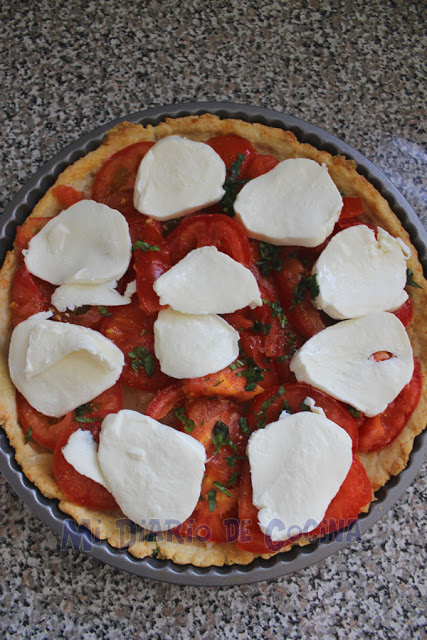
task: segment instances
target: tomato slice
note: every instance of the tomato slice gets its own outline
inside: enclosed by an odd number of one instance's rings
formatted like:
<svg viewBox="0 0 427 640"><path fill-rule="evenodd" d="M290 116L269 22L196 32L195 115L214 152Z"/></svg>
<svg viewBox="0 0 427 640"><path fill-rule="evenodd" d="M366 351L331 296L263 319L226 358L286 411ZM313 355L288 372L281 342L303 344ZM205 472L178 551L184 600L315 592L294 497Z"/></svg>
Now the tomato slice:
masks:
<svg viewBox="0 0 427 640"><path fill-rule="evenodd" d="M266 173L275 167L279 162L274 156L268 155L257 155L250 160L245 169L245 177L249 179L253 179L262 175Z"/></svg>
<svg viewBox="0 0 427 640"><path fill-rule="evenodd" d="M146 141L133 144L119 151L109 158L102 166L95 178L92 191L92 197L95 201L103 203L121 212L127 219L129 223L140 221L142 214L137 211L133 205L133 194L136 177L140 162L148 150L153 146L154 142L144 142Z"/></svg>
<svg viewBox="0 0 427 640"><path fill-rule="evenodd" d="M53 288L50 284L43 281L32 275L24 264L16 271L13 283L11 308L13 325L15 326L29 317L37 313L49 310L51 295Z"/></svg>
<svg viewBox="0 0 427 640"><path fill-rule="evenodd" d="M182 535L191 537L194 529L204 528L206 540L214 542L227 542L229 534L227 520L232 520L237 524L238 512L239 480L242 460L245 456L247 438L243 433L239 424L241 412L237 404L232 401L218 398L198 398L186 402L185 410L187 418L195 424L190 435L203 444L206 450L207 461L201 489L201 497L191 517L179 528Z"/></svg>
<svg viewBox="0 0 427 640"><path fill-rule="evenodd" d="M392 442L402 431L412 415L417 406L421 396L422 388L422 376L421 365L419 359L415 357L414 362L414 372L411 380L403 389L393 402L392 401L382 413L373 417L365 417L360 427L359 434L359 445L358 450L365 453L382 449Z"/></svg>
<svg viewBox="0 0 427 640"><path fill-rule="evenodd" d="M278 288L282 306L286 312L289 319L293 325L301 335L308 339L320 331L326 328L330 322L326 315L317 309L313 304L310 292L308 290L302 291L302 295L296 299L296 295L299 287L303 286L303 280L307 273L307 268L299 257L293 254L289 254L283 253L282 260L282 269L274 274L275 282Z"/></svg>
<svg viewBox="0 0 427 640"><path fill-rule="evenodd" d="M235 220L223 214L201 214L184 219L179 225L167 238L167 243L170 253L171 265L175 264L187 255L191 250L205 246L213 246L248 268L252 262L252 251L247 237L241 225Z"/></svg>
<svg viewBox="0 0 427 640"><path fill-rule="evenodd" d="M245 364L241 365L236 364L235 368L226 367L221 371L198 378L188 379L183 382L182 387L183 393L189 397L209 396L231 397L242 402L250 400L263 391L259 383L248 390L248 378L243 373L250 369L250 365Z"/></svg>
<svg viewBox="0 0 427 640"><path fill-rule="evenodd" d="M76 471L73 466L68 463L62 453L62 449L67 443L72 433L80 429L85 430L90 430L95 441L99 442L99 434L103 420L109 413L116 413L122 409L123 403L121 385L117 383L112 387L105 391L88 403L79 407L71 413L72 419L69 425L63 428L60 433L54 450L53 461L55 475L61 489L69 500L90 509L101 510L112 510L118 507L113 497L105 487Z"/></svg>
<svg viewBox="0 0 427 640"><path fill-rule="evenodd" d="M323 409L327 418L334 422L345 430L351 438L353 443L353 449L357 451L358 443L358 429L357 424L345 406L327 394L304 383L293 383L284 385L279 385L268 390L256 397L251 404L247 415L248 425L251 431L255 430L277 420L281 412L285 409L294 413L305 410L304 401L306 397L312 398L317 406Z"/></svg>
<svg viewBox="0 0 427 640"><path fill-rule="evenodd" d="M66 445L72 433L80 429L86 430L87 426L73 420L69 426L63 429L57 441L53 456L53 464L55 476L60 487L67 498L76 504L92 509L104 511L112 510L118 508L114 498L108 490L100 484L89 478L81 474L71 465L66 460L62 452L63 447Z"/></svg>
<svg viewBox="0 0 427 640"><path fill-rule="evenodd" d="M145 410L145 414L159 421L163 419L170 412L175 408L179 408L182 404L185 398L181 383L176 383L165 388L158 392Z"/></svg>
<svg viewBox="0 0 427 640"><path fill-rule="evenodd" d="M65 185L59 185L52 190L53 195L58 199L61 205L65 208L67 208L80 201L86 198L85 194L81 191L75 189L74 187Z"/></svg>
<svg viewBox="0 0 427 640"><path fill-rule="evenodd" d="M16 235L15 243L20 252L27 248L30 241L49 221L53 219L52 217L30 217L25 221L23 225L19 226L17 230Z"/></svg>
<svg viewBox="0 0 427 640"><path fill-rule="evenodd" d="M414 311L412 303L409 297L400 307L393 312L396 317L401 321L405 328L409 326L413 318Z"/></svg>
<svg viewBox="0 0 427 640"><path fill-rule="evenodd" d="M70 425L73 419L73 415L71 411L61 418L51 418L39 412L31 406L25 398L20 393L16 393L16 397L18 418L26 433L29 434L29 439L33 439L40 444L50 449L54 449L59 436L62 430Z"/></svg>
<svg viewBox="0 0 427 640"><path fill-rule="evenodd" d="M159 298L153 289L153 285L156 279L170 268L169 250L167 244L163 239L162 230L160 223L151 219L146 219L144 222L134 225L133 242L133 247L134 267L136 275L136 283L140 309L146 313L151 314L163 308L160 304Z"/></svg>
<svg viewBox="0 0 427 640"><path fill-rule="evenodd" d="M238 158L239 154L242 154L244 158L237 178L240 179L244 176L246 168L252 158L256 156L257 152L251 143L247 140L235 134L227 134L213 137L208 140L207 144L213 148L220 156L224 162L228 171L230 171L232 165Z"/></svg>
<svg viewBox="0 0 427 640"><path fill-rule="evenodd" d="M343 199L343 206L340 215L340 219L347 219L362 215L364 212L364 207L362 199L360 197L344 196Z"/></svg>
<svg viewBox="0 0 427 640"><path fill-rule="evenodd" d="M358 458L354 455L350 469L345 479L338 492L331 502L326 511L324 519L320 525L310 533L310 536L323 536L344 528L352 524L358 517L362 508L371 502L372 498L372 487L363 465Z"/></svg>
<svg viewBox="0 0 427 640"><path fill-rule="evenodd" d="M138 307L136 301L131 304L110 309L112 315L103 321L100 330L104 335L115 343L122 351L125 357L125 363L120 380L127 385L147 391L156 392L170 384L171 380L167 375L161 372L159 363L154 354L154 335L153 328L155 316L146 314Z"/></svg>
<svg viewBox="0 0 427 640"><path fill-rule="evenodd" d="M363 466L357 457L353 457L352 465L340 489L327 508L324 519L310 534L305 534L311 537L321 537L348 526L357 519L362 508L369 504L372 499L372 488ZM239 505L239 511L240 527L238 543L238 547L250 552L260 554L270 554L279 551L291 542L296 542L300 536L295 536L281 542L273 542L270 537L263 533L258 524L258 509L252 504L253 497L249 466L247 463L242 471L240 488Z"/></svg>

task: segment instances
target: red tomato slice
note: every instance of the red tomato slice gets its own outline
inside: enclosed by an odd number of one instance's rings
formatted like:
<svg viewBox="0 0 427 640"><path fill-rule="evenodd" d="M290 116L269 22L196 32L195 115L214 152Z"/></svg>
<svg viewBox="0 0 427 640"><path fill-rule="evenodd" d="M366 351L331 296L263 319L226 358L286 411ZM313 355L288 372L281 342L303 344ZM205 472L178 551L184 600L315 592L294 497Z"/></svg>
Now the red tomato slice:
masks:
<svg viewBox="0 0 427 640"><path fill-rule="evenodd" d="M65 208L67 208L80 201L86 198L85 194L81 191L77 190L71 186L59 185L52 190L53 195L58 199L61 205Z"/></svg>
<svg viewBox="0 0 427 640"><path fill-rule="evenodd" d="M280 163L274 156L268 155L259 155L252 158L246 167L245 172L245 177L249 179L253 179L264 174L268 172Z"/></svg>
<svg viewBox="0 0 427 640"><path fill-rule="evenodd" d="M27 434L30 433L29 438L34 440L40 444L53 450L55 446L62 429L68 427L73 419L72 411L68 413L63 417L58 419L48 417L34 409L20 393L16 393L18 419Z"/></svg>
<svg viewBox="0 0 427 640"><path fill-rule="evenodd" d="M133 247L134 267L136 275L137 291L140 308L146 313L154 313L162 308L158 296L153 289L153 285L156 279L170 268L169 248L163 238L160 222L147 218L144 222L134 225L133 242Z"/></svg>
<svg viewBox="0 0 427 640"><path fill-rule="evenodd" d="M99 434L103 420L109 413L116 413L122 409L123 405L122 393L120 384L116 383L113 387L105 391L88 403L77 408L71 415L73 419L70 424L62 429L57 440L53 457L54 472L60 487L68 499L89 509L102 510L110 510L118 508L113 496L103 486L78 472L65 459L62 453L62 449L66 444L71 434L79 429L90 430L95 441L99 442Z"/></svg>
<svg viewBox="0 0 427 640"><path fill-rule="evenodd" d="M378 450L383 448L392 442L400 434L412 415L417 406L421 396L422 388L422 376L421 365L419 359L415 357L414 362L414 372L411 380L403 389L393 402L389 404L383 413L373 417L365 417L360 427L359 434L359 445L358 450L365 453Z"/></svg>
<svg viewBox="0 0 427 640"><path fill-rule="evenodd" d="M252 251L247 237L241 225L235 220L223 214L201 214L184 219L179 225L167 238L167 244L170 251L171 265L175 264L187 255L191 250L205 246L214 246L219 250L245 266L249 267L252 262Z"/></svg>
<svg viewBox="0 0 427 640"><path fill-rule="evenodd" d="M358 441L358 428L356 422L345 407L327 394L304 383L293 383L274 387L256 397L251 404L248 413L248 425L251 431L277 420L282 410L288 406L293 414L294 413L304 410L303 404L306 397L312 398L317 406L323 409L327 418L334 422L345 430L351 438L353 443L353 449L357 451Z"/></svg>
<svg viewBox="0 0 427 640"><path fill-rule="evenodd" d="M400 320L405 327L408 327L412 320L414 312L411 300L409 297L398 309L393 312L396 317Z"/></svg>
<svg viewBox="0 0 427 640"><path fill-rule="evenodd" d="M362 464L357 458L353 457L352 465L340 489L327 508L324 519L317 528L310 532L309 537L321 537L348 526L357 519L362 508L369 504L372 499L372 487ZM252 503L253 497L249 466L248 464L242 473L240 489L239 508L240 529L239 534L238 547L247 551L258 554L265 553L273 553L279 551L288 544L297 540L301 536L296 536L282 542L274 542L262 532L258 524L258 510Z"/></svg>
<svg viewBox="0 0 427 640"><path fill-rule="evenodd" d="M68 427L63 429L59 437L54 451L53 460L54 472L58 483L66 498L77 504L92 509L104 511L113 510L118 508L114 498L105 487L89 478L76 471L73 466L67 462L62 452L63 447L66 445L72 433L78 430L87 428L88 427L73 420Z"/></svg>
<svg viewBox="0 0 427 640"><path fill-rule="evenodd" d="M69 323L97 330L99 330L101 324L104 319L105 315L111 313L106 307L102 314L99 308L103 309L103 307L85 305L73 311L59 312L54 313L53 320L63 323Z"/></svg>
<svg viewBox="0 0 427 640"><path fill-rule="evenodd" d="M13 325L15 326L32 315L44 311L48 311L50 307L50 301L53 288L50 284L43 281L32 275L24 264L16 271L13 283L11 308Z"/></svg>
<svg viewBox="0 0 427 640"><path fill-rule="evenodd" d="M244 176L246 168L252 158L256 156L257 152L249 141L235 134L227 134L225 135L221 135L210 138L207 142L220 156L224 162L228 171L230 171L232 165L237 159L239 154L243 154L244 158L237 178L240 179Z"/></svg>
<svg viewBox="0 0 427 640"><path fill-rule="evenodd" d="M352 465L345 479L338 492L328 507L323 520L318 527L311 532L310 535L323 536L344 528L353 523L358 517L362 508L369 504L372 499L372 487L363 465L357 457L353 457Z"/></svg>
<svg viewBox="0 0 427 640"><path fill-rule="evenodd" d="M364 207L362 199L359 197L343 196L343 206L340 215L340 219L347 219L362 215L364 212Z"/></svg>
<svg viewBox="0 0 427 640"><path fill-rule="evenodd" d="M102 324L100 330L104 335L115 343L122 351L125 357L125 365L120 379L124 383L142 390L156 392L170 384L171 380L168 376L161 372L159 363L154 354L154 338L153 327L155 316L146 314L138 308L137 304L134 302L129 305L114 308L110 308L112 316L105 319Z"/></svg>
<svg viewBox="0 0 427 640"><path fill-rule="evenodd" d="M170 412L175 408L180 407L185 398L184 392L180 383L176 383L165 388L158 392L146 409L145 414L159 421L163 419Z"/></svg>
<svg viewBox="0 0 427 640"><path fill-rule="evenodd" d="M232 401L218 398L199 398L186 402L186 417L195 423L190 435L201 442L206 449L207 461L201 491L201 497L190 519L181 526L180 535L191 536L194 529L204 527L206 531L206 539L213 542L228 542L229 530L224 520L231 519L237 523L238 513L239 479L242 460L245 454L247 438L242 432L239 423L241 412L237 404Z"/></svg>
<svg viewBox="0 0 427 640"><path fill-rule="evenodd" d="M127 218L128 222L136 222L141 220L141 214L133 207L133 194L135 181L140 162L148 150L153 146L154 142L138 142L119 151L112 156L103 164L96 177L93 185L92 194L92 198L97 201L105 204L119 211Z"/></svg>
<svg viewBox="0 0 427 640"><path fill-rule="evenodd" d="M246 364L232 369L228 367L216 373L206 375L202 377L185 380L182 384L182 391L187 397L212 396L231 397L242 402L250 400L258 394L262 392L262 388L258 383L253 390L246 390L247 383L247 377L239 374L247 370Z"/></svg>
<svg viewBox="0 0 427 640"><path fill-rule="evenodd" d="M30 241L49 221L53 219L52 217L30 217L25 221L23 225L19 226L16 233L16 237L15 241L16 245L20 252L27 248Z"/></svg>
<svg viewBox="0 0 427 640"><path fill-rule="evenodd" d="M301 284L306 273L307 269L298 257L284 253L282 257L282 267L281 271L274 274L275 282L278 288L282 306L286 312L289 319L293 325L301 335L308 339L328 326L329 322L326 315L314 307L309 291L303 292L303 299L299 302L295 304L295 295L297 288Z"/></svg>

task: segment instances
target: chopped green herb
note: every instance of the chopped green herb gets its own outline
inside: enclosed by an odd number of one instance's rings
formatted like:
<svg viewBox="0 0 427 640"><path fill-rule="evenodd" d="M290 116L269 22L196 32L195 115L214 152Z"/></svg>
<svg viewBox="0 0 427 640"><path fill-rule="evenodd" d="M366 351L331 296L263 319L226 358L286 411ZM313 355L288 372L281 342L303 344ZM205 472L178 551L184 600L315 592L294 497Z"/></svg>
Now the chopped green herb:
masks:
<svg viewBox="0 0 427 640"><path fill-rule="evenodd" d="M232 493L228 491L224 484L218 481L214 481L213 484L218 490L227 496L230 497L232 496Z"/></svg>
<svg viewBox="0 0 427 640"><path fill-rule="evenodd" d="M245 391L253 391L257 386L259 381L261 381L264 379L264 375L263 371L255 362L252 358L248 358L246 365L248 367L242 371L237 372L237 376L246 378L247 382L245 386Z"/></svg>
<svg viewBox="0 0 427 640"><path fill-rule="evenodd" d="M82 315L88 312L91 308L91 306L89 305L83 305L83 306L76 308L71 312L75 315Z"/></svg>
<svg viewBox="0 0 427 640"><path fill-rule="evenodd" d="M237 456L227 456L226 461L227 465L231 467L235 466L235 465L237 461Z"/></svg>
<svg viewBox="0 0 427 640"><path fill-rule="evenodd" d="M93 410L91 403L86 403L81 405L74 410L74 417L77 422L82 423L93 423L95 419L87 415Z"/></svg>
<svg viewBox="0 0 427 640"><path fill-rule="evenodd" d="M179 421L183 424L184 428L187 433L192 433L195 427L195 425L194 421L188 418L185 414L185 410L183 407L174 410L175 415Z"/></svg>
<svg viewBox="0 0 427 640"><path fill-rule="evenodd" d="M239 425L242 432L246 437L249 437L251 434L247 421L247 418L242 416L238 420Z"/></svg>
<svg viewBox="0 0 427 640"><path fill-rule="evenodd" d="M143 537L144 541L151 542L156 541L157 537L157 534L154 532L149 532Z"/></svg>
<svg viewBox="0 0 427 640"><path fill-rule="evenodd" d="M360 411L358 410L354 407L350 405L347 406L349 412L353 417L357 419L360 418Z"/></svg>
<svg viewBox="0 0 427 640"><path fill-rule="evenodd" d="M154 558L158 558L160 554L161 551L159 545L157 545L153 550L151 554L152 557Z"/></svg>
<svg viewBox="0 0 427 640"><path fill-rule="evenodd" d="M26 444L31 440L32 436L32 427L31 425L26 435L25 440L25 444Z"/></svg>
<svg viewBox="0 0 427 640"><path fill-rule="evenodd" d="M216 491L213 489L207 493L207 497L209 510L210 513L216 509Z"/></svg>
<svg viewBox="0 0 427 640"><path fill-rule="evenodd" d="M213 432L212 441L216 448L215 451L215 455L219 452L222 446L228 445L229 437L229 429L227 425L221 421L217 421L213 428Z"/></svg>
<svg viewBox="0 0 427 640"><path fill-rule="evenodd" d="M300 411L304 412L305 411L310 411L310 408L303 400L300 405Z"/></svg>
<svg viewBox="0 0 427 640"><path fill-rule="evenodd" d="M282 263L280 259L280 247L261 241L259 244L259 249L261 257L257 262L257 265L264 276L269 276L272 270L276 271L280 271L282 267Z"/></svg>
<svg viewBox="0 0 427 640"><path fill-rule="evenodd" d="M143 367L148 377L151 378L154 373L155 369L155 359L152 353L148 351L146 347L141 346L137 346L133 351L126 354L132 359L131 365L134 371L138 373L138 368Z"/></svg>
<svg viewBox="0 0 427 640"><path fill-rule="evenodd" d="M284 311L278 299L273 302L263 299L262 301L270 306L272 312L272 316L278 318L281 327L284 329L287 323L287 319Z"/></svg>
<svg viewBox="0 0 427 640"><path fill-rule="evenodd" d="M227 485L229 487L236 483L239 477L241 472L240 471L236 471L238 472L235 472L231 475Z"/></svg>
<svg viewBox="0 0 427 640"><path fill-rule="evenodd" d="M422 289L422 286L416 282L413 278L413 273L408 267L407 272L407 278L406 285Z"/></svg>
<svg viewBox="0 0 427 640"><path fill-rule="evenodd" d="M268 336L270 332L271 328L271 324L265 323L265 324L259 321L254 321L252 328L252 330L256 333L261 333L266 336Z"/></svg>
<svg viewBox="0 0 427 640"><path fill-rule="evenodd" d="M108 317L112 317L112 313L108 311L107 307L102 305L98 305L98 310L101 315Z"/></svg>
<svg viewBox="0 0 427 640"><path fill-rule="evenodd" d="M226 214L230 216L234 216L234 212L233 205L238 192L239 187L247 183L249 181L244 179L238 181L238 176L245 157L242 153L239 153L236 160L232 163L229 176L226 179L223 186L225 193L220 202L220 205Z"/></svg>
<svg viewBox="0 0 427 640"><path fill-rule="evenodd" d="M290 309L292 310L295 306L303 301L305 296L307 290L310 294L313 300L319 295L320 291L317 279L317 274L313 274L302 278L295 288L291 306Z"/></svg>
<svg viewBox="0 0 427 640"><path fill-rule="evenodd" d="M153 245L145 241L141 240L137 240L132 246L132 252L135 252L136 250L140 250L144 252L155 251L160 251L160 247L157 245Z"/></svg>

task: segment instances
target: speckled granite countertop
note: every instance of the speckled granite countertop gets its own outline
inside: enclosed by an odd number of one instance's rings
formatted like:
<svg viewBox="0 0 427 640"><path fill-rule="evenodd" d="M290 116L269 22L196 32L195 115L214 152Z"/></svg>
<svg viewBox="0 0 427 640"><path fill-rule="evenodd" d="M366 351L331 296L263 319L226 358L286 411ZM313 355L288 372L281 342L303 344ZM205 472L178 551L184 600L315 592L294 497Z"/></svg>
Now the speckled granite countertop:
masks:
<svg viewBox="0 0 427 640"><path fill-rule="evenodd" d="M102 123L147 107L186 101L230 101L272 108L301 118L332 132L359 150L382 169L427 224L425 180L426 149L425 114L426 95L425 54L426 4L410 0L326 2L318 0L281 2L156 0L144 2L42 0L38 3L4 0L0 10L2 45L0 68L2 82L0 124L1 138L0 211L30 176L62 147ZM0 634L8 638L151 638L155 639L272 638L425 638L426 487L425 469L393 509L361 539L328 559L297 574L265 583L229 588L180 587L153 582L122 573L70 548L61 552L59 541L20 501L1 478L1 575Z"/></svg>

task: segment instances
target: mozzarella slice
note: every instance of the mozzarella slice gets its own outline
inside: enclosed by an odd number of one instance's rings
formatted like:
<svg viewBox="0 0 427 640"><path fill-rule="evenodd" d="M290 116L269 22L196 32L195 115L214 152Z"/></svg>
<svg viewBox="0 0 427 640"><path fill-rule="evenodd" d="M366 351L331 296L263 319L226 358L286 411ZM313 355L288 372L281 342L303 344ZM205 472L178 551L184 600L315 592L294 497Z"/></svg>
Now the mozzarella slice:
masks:
<svg viewBox="0 0 427 640"><path fill-rule="evenodd" d="M220 317L215 315L202 315L182 314L170 308L159 312L158 317L154 324L155 354L160 363L161 371L177 379L198 377L219 371L235 360L239 353L239 333L224 320Z"/></svg>
<svg viewBox="0 0 427 640"><path fill-rule="evenodd" d="M129 410L123 410L115 414L110 414L103 420L99 444L98 459L109 490L125 515L145 529L163 531L177 526L190 516L198 502L205 468L206 452L202 444L189 435L178 431L142 414Z"/></svg>
<svg viewBox="0 0 427 640"><path fill-rule="evenodd" d="M408 336L403 325L392 313L378 312L360 318L343 321L327 328L312 337L296 352L290 363L290 368L295 374L298 381L306 382L336 398L351 405L368 416L374 416L384 411L388 404L393 401L407 383L411 380L414 366L412 350ZM377 361L373 355L379 352L387 352L392 356L388 359Z"/></svg>
<svg viewBox="0 0 427 640"><path fill-rule="evenodd" d="M80 429L72 433L67 443L62 449L62 453L69 464L79 473L106 487L106 482L101 470L98 460L97 453L98 447L90 431Z"/></svg>
<svg viewBox="0 0 427 640"><path fill-rule="evenodd" d="M42 230L30 240L29 247L25 252L25 264L31 273L44 280L56 285L65 283L94 284L117 280L127 271L131 255L131 243L127 221L121 213L103 204L88 200L83 200L73 205L48 222Z"/></svg>
<svg viewBox="0 0 427 640"><path fill-rule="evenodd" d="M320 292L314 304L333 318L340 319L359 317L375 311L393 311L402 305L408 297L404 288L406 284L406 259L401 243L384 230L379 228L377 241L374 231L362 224L343 230L332 238L319 257L312 271L317 275Z"/></svg>
<svg viewBox="0 0 427 640"><path fill-rule="evenodd" d="M134 206L138 211L158 220L166 220L179 217L219 201L225 193L223 187L226 175L225 164L218 154L207 144L190 140L179 136L168 136L155 144L146 154L142 160L137 173L134 192Z"/></svg>
<svg viewBox="0 0 427 640"><path fill-rule="evenodd" d="M96 331L81 326L48 320L50 312L43 312L32 316L18 325L12 333L9 355L9 367L11 379L17 388L34 408L48 416L59 417L92 399L112 386L120 376L124 363L123 353L112 342Z"/></svg>
<svg viewBox="0 0 427 640"><path fill-rule="evenodd" d="M320 524L331 501L337 493L348 473L352 462L352 441L346 432L336 424L325 417L315 413L304 412L289 415L254 432L249 439L247 450L251 472L253 492L253 503L259 510L258 519L261 530L274 541L285 540L299 533L305 533L313 530Z"/></svg>
<svg viewBox="0 0 427 640"><path fill-rule="evenodd" d="M119 294L115 289L117 285L117 281L113 281L100 284L91 285L87 284L63 284L56 289L52 295L51 301L57 310L62 312L68 309L72 310L84 305L95 305L116 306L129 304L131 301L131 297L126 291L124 295Z"/></svg>
<svg viewBox="0 0 427 640"><path fill-rule="evenodd" d="M332 231L341 211L343 203L340 193L329 175L326 167L306 158L285 159L269 172L250 181L242 189L234 202L234 210L250 237L277 245L293 245L313 247L322 243Z"/></svg>
<svg viewBox="0 0 427 640"><path fill-rule="evenodd" d="M192 251L173 267L158 278L153 285L154 290L159 296L161 305L169 305L178 312L195 314L231 313L246 306L253 308L262 304L259 288L255 278L251 271L227 255L218 251L214 246L206 246Z"/></svg>

